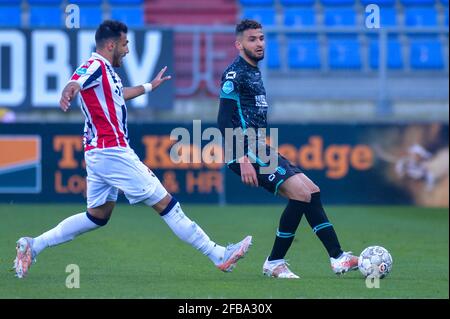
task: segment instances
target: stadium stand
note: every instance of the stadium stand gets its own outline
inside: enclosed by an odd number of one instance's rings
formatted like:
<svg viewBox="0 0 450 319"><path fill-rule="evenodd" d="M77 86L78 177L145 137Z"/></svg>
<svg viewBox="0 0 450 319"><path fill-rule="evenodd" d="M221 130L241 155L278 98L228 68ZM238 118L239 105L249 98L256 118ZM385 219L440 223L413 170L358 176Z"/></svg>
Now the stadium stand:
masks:
<svg viewBox="0 0 450 319"><path fill-rule="evenodd" d="M147 0L145 3L145 23L153 25L181 25L185 24L190 25L227 25L235 23L237 12L237 6L234 1L222 0L194 0L190 1L178 0L167 1L163 0Z"/></svg>
<svg viewBox="0 0 450 319"><path fill-rule="evenodd" d="M9 4L4 2L0 2L0 27L19 27L22 25L21 18L21 8L19 4L15 3L11 3Z"/></svg>
<svg viewBox="0 0 450 319"><path fill-rule="evenodd" d="M33 28L50 27L63 27L63 22L62 10L59 6L45 6L40 4L35 6L33 3L29 10L30 17L29 20L29 26Z"/></svg>
<svg viewBox="0 0 450 319"><path fill-rule="evenodd" d="M111 19L119 20L125 23L130 27L142 27L144 24L144 20L143 9L139 6L134 7L126 6L115 6L111 8Z"/></svg>
<svg viewBox="0 0 450 319"><path fill-rule="evenodd" d="M177 90L185 95L193 95L196 91L204 89L213 82L216 86L222 70L234 54L234 36L230 34L221 35L220 33L212 35L208 38L200 35L196 36L179 28L175 31L174 47L175 79ZM236 1L222 0L194 0L187 2L183 0L166 1L162 0L147 0L145 4L145 22L150 25L174 26L179 25L195 25L222 26L235 24L238 12ZM213 51L209 57L206 52L208 44ZM211 70L208 76L204 74L209 66Z"/></svg>
<svg viewBox="0 0 450 319"><path fill-rule="evenodd" d="M362 75L375 74L380 70L380 45L386 49L386 63L387 71L406 78L412 74L443 74L448 76L448 32L441 30L448 30L448 0L191 0L0 0L0 27L5 28L59 28L64 26L64 7L69 3L80 4L81 13L81 27L94 28L105 18L120 19L133 28L168 26L174 28L174 76L178 97L191 96L203 91L211 95L216 94L218 81L223 69L236 55L232 27L241 18L252 18L261 21L266 29L267 47L265 65L272 73L289 78L296 72L316 72L320 77L334 71L338 74L347 73L357 78ZM364 24L370 13L364 10L369 3L380 6L380 23L386 34L386 43L381 42L380 32L367 29ZM210 32L216 27L226 30Z"/></svg>

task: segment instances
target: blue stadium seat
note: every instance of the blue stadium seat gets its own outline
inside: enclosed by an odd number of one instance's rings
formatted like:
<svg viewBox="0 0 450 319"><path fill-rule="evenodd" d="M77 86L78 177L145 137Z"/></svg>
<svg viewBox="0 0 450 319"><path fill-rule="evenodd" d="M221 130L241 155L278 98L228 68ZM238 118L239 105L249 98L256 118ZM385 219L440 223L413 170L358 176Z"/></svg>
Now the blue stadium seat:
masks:
<svg viewBox="0 0 450 319"><path fill-rule="evenodd" d="M315 26L316 22L316 14L313 8L288 8L284 10L284 24L287 26Z"/></svg>
<svg viewBox="0 0 450 319"><path fill-rule="evenodd" d="M51 5L49 4L57 5L61 5L62 1L60 0L28 0L28 3L31 5Z"/></svg>
<svg viewBox="0 0 450 319"><path fill-rule="evenodd" d="M273 6L274 4L274 0L239 0L240 4L244 6Z"/></svg>
<svg viewBox="0 0 450 319"><path fill-rule="evenodd" d="M288 66L293 69L319 69L321 65L319 43L317 39L299 39L292 39L288 41Z"/></svg>
<svg viewBox="0 0 450 319"><path fill-rule="evenodd" d="M0 5L8 4L9 5L20 5L22 1L23 0L0 0ZM3 9L4 7L2 6L1 8Z"/></svg>
<svg viewBox="0 0 450 319"><path fill-rule="evenodd" d="M328 53L329 59L329 65L331 69L361 69L361 63L360 44L356 39L350 38L348 39L329 39L329 49Z"/></svg>
<svg viewBox="0 0 450 319"><path fill-rule="evenodd" d="M262 24L264 26L272 26L276 24L275 17L275 9L273 8L245 8L242 14L242 18L247 18L256 20Z"/></svg>
<svg viewBox="0 0 450 319"><path fill-rule="evenodd" d="M285 6L312 6L315 2L315 0L279 0L282 5Z"/></svg>
<svg viewBox="0 0 450 319"><path fill-rule="evenodd" d="M411 39L410 45L410 64L413 69L441 69L444 67L442 46L440 41L436 39L420 39L422 40Z"/></svg>
<svg viewBox="0 0 450 319"><path fill-rule="evenodd" d="M390 69L399 69L403 68L403 60L402 55L401 44L398 39L388 39L387 48L387 67ZM372 69L377 69L379 66L379 45L378 38L374 40L370 41L369 48L369 64Z"/></svg>
<svg viewBox="0 0 450 319"><path fill-rule="evenodd" d="M52 6L46 7L48 6L38 6L36 7L31 7L29 12L30 14L30 18L29 22L31 27L60 27L63 25L62 21L62 9L58 7Z"/></svg>
<svg viewBox="0 0 450 319"><path fill-rule="evenodd" d="M121 7L115 6L111 8L111 18L114 20L119 20L125 24L130 27L140 27L144 26L144 16L143 9L139 6L135 6Z"/></svg>
<svg viewBox="0 0 450 319"><path fill-rule="evenodd" d="M280 50L279 41L276 36L275 36L270 35L266 37L266 51L267 67L271 69L279 69L281 65L280 54Z"/></svg>
<svg viewBox="0 0 450 319"><path fill-rule="evenodd" d="M134 5L139 4L143 4L144 0L108 0L108 2L112 5L126 5L130 4Z"/></svg>
<svg viewBox="0 0 450 319"><path fill-rule="evenodd" d="M405 9L405 25L413 27L433 27L438 25L437 20L437 13L435 9L431 7L412 7Z"/></svg>
<svg viewBox="0 0 450 319"><path fill-rule="evenodd" d="M320 0L321 3L325 6L350 6L355 4L355 0Z"/></svg>
<svg viewBox="0 0 450 319"><path fill-rule="evenodd" d="M365 6L369 5L370 4L375 4L379 6L394 6L396 1L397 0L361 0L361 3Z"/></svg>
<svg viewBox="0 0 450 319"><path fill-rule="evenodd" d="M449 24L449 12L447 9L444 14L444 22L443 20L444 26L447 26L448 28Z"/></svg>
<svg viewBox="0 0 450 319"><path fill-rule="evenodd" d="M448 7L448 0L441 0L441 2L443 5Z"/></svg>
<svg viewBox="0 0 450 319"><path fill-rule="evenodd" d="M85 4L92 5L101 5L103 1L104 0L70 0L69 3L81 5Z"/></svg>
<svg viewBox="0 0 450 319"><path fill-rule="evenodd" d="M0 27L20 27L21 25L21 10L20 6L2 6L4 5L0 6Z"/></svg>
<svg viewBox="0 0 450 319"><path fill-rule="evenodd" d="M434 5L436 2L436 0L401 0L400 2L405 6L415 6L420 5L418 6Z"/></svg>
<svg viewBox="0 0 450 319"><path fill-rule="evenodd" d="M80 26L81 28L86 27L98 27L98 26L103 20L102 15L103 17L103 11L101 7L99 6L80 6Z"/></svg>
<svg viewBox="0 0 450 319"><path fill-rule="evenodd" d="M356 20L355 12L353 8L346 7L346 8L324 8L325 22L325 26L355 26Z"/></svg>
<svg viewBox="0 0 450 319"><path fill-rule="evenodd" d="M386 7L382 6L381 8L380 6L380 27L387 26L397 26L397 19L396 15L397 11L394 7ZM370 14L366 12L365 15L366 17Z"/></svg>

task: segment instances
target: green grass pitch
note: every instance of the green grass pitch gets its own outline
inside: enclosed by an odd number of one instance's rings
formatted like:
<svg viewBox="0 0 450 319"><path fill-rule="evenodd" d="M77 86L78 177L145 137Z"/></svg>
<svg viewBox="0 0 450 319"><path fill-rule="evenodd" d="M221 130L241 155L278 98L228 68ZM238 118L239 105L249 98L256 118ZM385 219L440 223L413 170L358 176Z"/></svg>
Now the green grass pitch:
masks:
<svg viewBox="0 0 450 319"><path fill-rule="evenodd" d="M83 235L68 243L45 250L32 267L27 278L19 281L10 270L15 252L15 241L22 235L36 236L54 226L61 220L84 209L83 205L0 205L0 298L215 298L449 298L449 210L411 207L343 206L327 206L327 213L336 230L343 248L358 253L371 244L382 245L390 251L394 260L392 273L380 282L380 287L368 289L359 270L339 277L332 273L326 252L303 218L287 257L293 271L301 276L301 280L278 280L262 276L262 264L271 249L282 206L243 206L183 205L184 211L206 231L212 239L221 244L238 241L248 234L253 235L253 244L247 256L240 261L232 273L222 273L203 255L178 239L165 224L149 207L121 205L117 206L107 227ZM67 275L66 266L70 264L77 264L80 270L80 288L69 289L65 286Z"/></svg>

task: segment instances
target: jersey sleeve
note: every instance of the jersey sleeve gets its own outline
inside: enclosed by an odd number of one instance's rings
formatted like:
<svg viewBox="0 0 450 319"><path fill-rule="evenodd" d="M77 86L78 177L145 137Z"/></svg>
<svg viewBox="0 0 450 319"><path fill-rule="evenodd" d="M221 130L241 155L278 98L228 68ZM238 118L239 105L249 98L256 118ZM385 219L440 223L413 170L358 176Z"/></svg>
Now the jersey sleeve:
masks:
<svg viewBox="0 0 450 319"><path fill-rule="evenodd" d="M102 73L101 65L98 61L94 60L92 61L88 61L82 65L78 68L76 70L73 74L69 82L75 82L79 84L81 88L81 90L85 90L96 86L100 84Z"/></svg>
<svg viewBox="0 0 450 319"><path fill-rule="evenodd" d="M239 93L240 89L238 80L237 76L237 72L233 71L227 71L222 77L221 87L220 94L220 99L230 99L238 101L239 97Z"/></svg>
<svg viewBox="0 0 450 319"><path fill-rule="evenodd" d="M236 101L232 99L225 98L221 98L220 100L219 107L219 111L217 119L217 123L218 127L223 135L224 137L225 135L225 129L228 128L233 128L233 124L232 120L233 116L234 113L237 108L237 101Z"/></svg>

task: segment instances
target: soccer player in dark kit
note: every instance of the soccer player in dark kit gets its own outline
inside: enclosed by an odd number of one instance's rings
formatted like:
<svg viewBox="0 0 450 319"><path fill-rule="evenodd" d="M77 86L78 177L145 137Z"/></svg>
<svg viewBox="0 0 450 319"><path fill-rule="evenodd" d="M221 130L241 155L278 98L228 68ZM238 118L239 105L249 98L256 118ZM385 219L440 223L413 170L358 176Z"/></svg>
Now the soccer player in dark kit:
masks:
<svg viewBox="0 0 450 319"><path fill-rule="evenodd" d="M263 138L259 138L257 133L252 135L248 132L267 128L267 110L266 93L259 68L257 63L264 58L265 39L261 24L256 21L247 19L240 22L236 27L236 39L235 46L239 51L239 55L229 67L223 72L220 95L220 105L218 117L218 125L223 135L231 130L240 130L244 134L236 140L243 141L244 149L243 156L234 156L227 163L228 168L240 176L244 184L255 187L261 186L271 193L287 198L288 202L281 216L272 251L263 264L263 274L274 278L300 278L289 269L285 259L286 254L292 243L303 214L314 232L322 242L329 255L332 269L334 273L341 274L358 268L358 258L351 253L342 250L333 226L328 219L322 205L319 187L312 182L300 169L292 164L275 150L273 159L277 162L275 168L267 172L268 167L271 163L263 158L261 151L255 151L255 145L267 152L271 150ZM232 148L237 147L233 138ZM231 150L225 149L226 154ZM225 147L230 146L225 143Z"/></svg>

